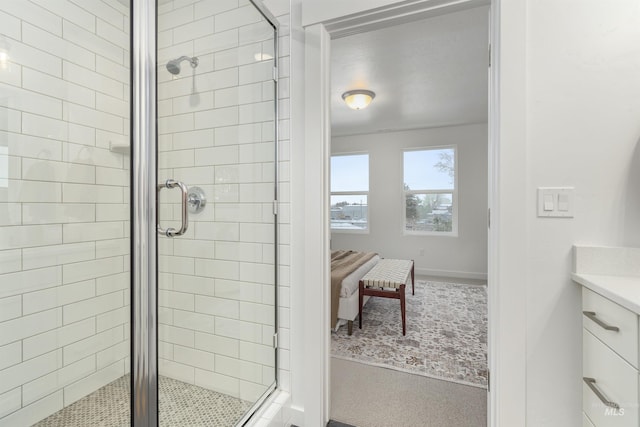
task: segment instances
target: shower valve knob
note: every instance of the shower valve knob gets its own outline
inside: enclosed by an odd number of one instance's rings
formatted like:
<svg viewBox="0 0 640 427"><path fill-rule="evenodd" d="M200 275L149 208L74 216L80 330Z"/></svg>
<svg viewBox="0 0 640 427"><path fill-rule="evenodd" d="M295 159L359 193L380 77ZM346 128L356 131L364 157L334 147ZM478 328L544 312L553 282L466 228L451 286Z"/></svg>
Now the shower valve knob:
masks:
<svg viewBox="0 0 640 427"><path fill-rule="evenodd" d="M190 187L188 195L188 202L189 212L195 214L201 212L205 208L207 200L203 190L199 187Z"/></svg>

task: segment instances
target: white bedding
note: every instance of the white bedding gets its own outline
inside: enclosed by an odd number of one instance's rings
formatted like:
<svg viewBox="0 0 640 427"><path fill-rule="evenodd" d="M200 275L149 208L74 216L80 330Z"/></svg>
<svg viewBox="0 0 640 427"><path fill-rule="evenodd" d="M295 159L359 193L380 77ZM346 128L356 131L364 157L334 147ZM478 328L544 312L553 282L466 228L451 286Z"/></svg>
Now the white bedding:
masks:
<svg viewBox="0 0 640 427"><path fill-rule="evenodd" d="M375 264L377 264L380 259L379 255L376 255L352 273L343 279L341 286L340 297L342 298L346 298L350 297L353 293L358 291L359 287L359 281L368 271L372 269Z"/></svg>
<svg viewBox="0 0 640 427"><path fill-rule="evenodd" d="M357 317L359 309L359 280L380 261L380 255L374 255L372 258L342 280L340 291L338 310L338 318L335 327L336 332L339 327L352 321ZM364 302L365 304L370 296L364 296Z"/></svg>

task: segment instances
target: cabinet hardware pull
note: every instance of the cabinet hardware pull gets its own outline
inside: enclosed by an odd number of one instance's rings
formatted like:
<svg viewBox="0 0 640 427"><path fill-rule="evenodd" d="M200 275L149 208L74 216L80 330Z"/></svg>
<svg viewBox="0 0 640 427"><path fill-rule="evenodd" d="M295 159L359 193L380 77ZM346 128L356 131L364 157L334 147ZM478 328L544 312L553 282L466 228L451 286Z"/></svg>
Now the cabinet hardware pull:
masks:
<svg viewBox="0 0 640 427"><path fill-rule="evenodd" d="M611 408L620 409L620 406L616 403L609 400L604 395L596 386L596 381L594 378L584 377L583 376L583 380L587 385L601 401L602 403Z"/></svg>
<svg viewBox="0 0 640 427"><path fill-rule="evenodd" d="M608 330L612 331L619 332L619 328L618 327L609 325L604 322L596 317L596 313L595 312L587 311L583 311L583 314L587 317L606 330Z"/></svg>

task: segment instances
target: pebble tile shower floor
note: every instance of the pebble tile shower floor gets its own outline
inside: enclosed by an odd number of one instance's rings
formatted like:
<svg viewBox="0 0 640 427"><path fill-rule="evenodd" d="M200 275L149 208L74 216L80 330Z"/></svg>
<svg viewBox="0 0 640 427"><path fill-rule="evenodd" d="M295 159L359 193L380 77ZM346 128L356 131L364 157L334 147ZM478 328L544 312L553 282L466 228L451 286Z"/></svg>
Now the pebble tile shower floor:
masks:
<svg viewBox="0 0 640 427"><path fill-rule="evenodd" d="M160 415L159 425L164 427L175 426L234 426L251 407L251 403L207 389L164 377L160 377L159 387ZM87 427L91 426L112 427L121 427L130 425L129 376L126 375L105 386L36 424L37 427Z"/></svg>

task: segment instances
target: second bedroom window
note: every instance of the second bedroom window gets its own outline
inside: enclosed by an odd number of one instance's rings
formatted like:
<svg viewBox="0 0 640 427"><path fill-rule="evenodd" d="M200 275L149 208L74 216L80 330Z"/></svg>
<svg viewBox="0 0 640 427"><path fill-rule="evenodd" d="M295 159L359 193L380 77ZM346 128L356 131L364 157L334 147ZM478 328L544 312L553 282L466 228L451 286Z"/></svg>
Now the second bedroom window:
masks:
<svg viewBox="0 0 640 427"><path fill-rule="evenodd" d="M335 155L331 157L331 231L366 233L369 229L368 197L369 193L369 154L346 154L344 155Z"/></svg>

